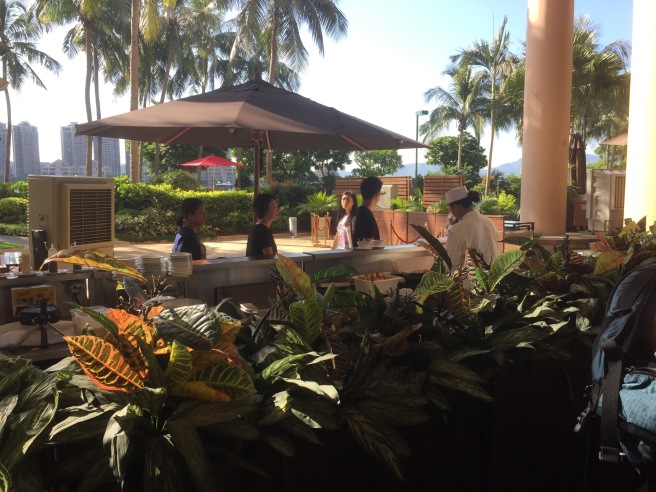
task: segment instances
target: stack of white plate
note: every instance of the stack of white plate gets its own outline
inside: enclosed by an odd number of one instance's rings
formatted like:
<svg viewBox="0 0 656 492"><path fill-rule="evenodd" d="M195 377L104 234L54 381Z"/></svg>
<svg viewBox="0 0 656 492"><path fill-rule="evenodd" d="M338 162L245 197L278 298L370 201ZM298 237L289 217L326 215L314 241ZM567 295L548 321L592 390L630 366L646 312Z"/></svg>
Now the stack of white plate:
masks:
<svg viewBox="0 0 656 492"><path fill-rule="evenodd" d="M167 262L165 258L161 256L140 256L135 258L135 266L143 275L148 276L156 275L161 276L166 275L167 269Z"/></svg>
<svg viewBox="0 0 656 492"><path fill-rule="evenodd" d="M192 257L190 253L182 253L170 253L168 259L169 266L168 267L169 275L176 277L184 277L191 276L192 272Z"/></svg>

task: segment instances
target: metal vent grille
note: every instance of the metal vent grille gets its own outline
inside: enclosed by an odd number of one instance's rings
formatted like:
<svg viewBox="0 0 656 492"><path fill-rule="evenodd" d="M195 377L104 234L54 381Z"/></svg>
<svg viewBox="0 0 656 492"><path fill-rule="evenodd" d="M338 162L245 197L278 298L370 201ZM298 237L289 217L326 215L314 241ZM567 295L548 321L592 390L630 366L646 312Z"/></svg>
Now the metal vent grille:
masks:
<svg viewBox="0 0 656 492"><path fill-rule="evenodd" d="M625 192L625 176L616 176L614 182L614 199L613 208L617 209L620 208L624 208Z"/></svg>
<svg viewBox="0 0 656 492"><path fill-rule="evenodd" d="M114 189L70 189L69 201L70 205L69 215L70 233L69 237L71 243L75 242L78 245L106 242L112 241L113 225L112 194Z"/></svg>

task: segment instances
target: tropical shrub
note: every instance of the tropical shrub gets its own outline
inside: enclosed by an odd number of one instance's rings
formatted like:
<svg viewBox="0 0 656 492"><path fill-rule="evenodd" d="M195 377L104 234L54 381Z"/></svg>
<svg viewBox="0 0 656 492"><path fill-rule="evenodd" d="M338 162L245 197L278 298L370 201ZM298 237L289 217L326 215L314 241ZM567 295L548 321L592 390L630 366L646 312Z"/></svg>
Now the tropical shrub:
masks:
<svg viewBox="0 0 656 492"><path fill-rule="evenodd" d="M78 489L91 490L113 482L135 490L187 489L214 490L227 460L255 472L259 466L242 458L243 442L260 440L286 456L291 456L293 435L318 443L321 429L346 428L354 440L401 477L402 463L412 451L397 428L416 425L449 412L449 399L454 391L489 402L488 383L506 365L529 359L566 358L573 340L592 341L604 312L607 298L618 276L644 263L656 260L656 226L644 233L630 220L618 235L600 235L596 253L585 258L571 249L568 240L551 252L526 238L512 238L521 248L501 255L488 266L472 248L463 267L448 275L443 268L451 263L443 246L422 227L414 226L423 238L419 243L437 259L409 296L396 291L384 296L374 287L372 295L329 287L321 292L318 285L356 272L349 266L336 266L309 276L292 261L280 255L275 269L276 295L268 312L260 317L243 316L228 299L215 308L196 306L164 310L139 287L140 274L97 252L66 253L59 261L111 270L125 276L124 285L131 300L129 311L110 310L107 316L81 307L107 330L108 336L98 338L89 328L80 336L65 338L73 355L45 372L20 359L0 358L0 383L4 437L0 444L0 478L6 485L30 482L35 490L72 476ZM60 461L53 467L31 465L55 445ZM233 317L222 312L230 307L240 315Z"/></svg>
<svg viewBox="0 0 656 492"><path fill-rule="evenodd" d="M181 169L170 170L153 177L149 183L153 185L164 184L170 185L173 189L188 190L195 190L199 188L196 178L188 171Z"/></svg>
<svg viewBox="0 0 656 492"><path fill-rule="evenodd" d="M12 197L0 198L0 222L11 224L16 224L25 223L27 220L28 200L24 198Z"/></svg>
<svg viewBox="0 0 656 492"><path fill-rule="evenodd" d="M296 213L301 214L308 214L312 213L319 214L323 214L327 212L332 212L337 210L338 206L336 198L334 194L328 195L325 191L321 191L306 197L306 201L296 207Z"/></svg>
<svg viewBox="0 0 656 492"><path fill-rule="evenodd" d="M430 205L427 210L427 211L439 214L447 214L449 211L449 207L447 202L443 199Z"/></svg>

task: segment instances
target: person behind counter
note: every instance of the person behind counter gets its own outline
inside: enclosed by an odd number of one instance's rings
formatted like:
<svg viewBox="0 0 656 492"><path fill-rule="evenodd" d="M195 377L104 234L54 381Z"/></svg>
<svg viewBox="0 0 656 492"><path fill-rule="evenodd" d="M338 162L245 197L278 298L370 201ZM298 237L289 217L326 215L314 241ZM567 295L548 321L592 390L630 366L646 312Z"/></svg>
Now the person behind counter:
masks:
<svg viewBox="0 0 656 492"><path fill-rule="evenodd" d="M352 225L354 213L357 206L357 194L349 190L343 193L340 204L340 210L338 214L338 222L334 239L332 246L332 249L353 249L352 232Z"/></svg>
<svg viewBox="0 0 656 492"><path fill-rule="evenodd" d="M260 194L255 197L253 206L256 215L259 219L249 233L246 250L246 256L250 256L273 255L277 253L277 247L272 233L270 229L271 223L278 218L278 203L276 199L272 194Z"/></svg>
<svg viewBox="0 0 656 492"><path fill-rule="evenodd" d="M468 191L465 186L461 186L446 192L446 200L449 205L449 210L457 221L449 230L446 245L446 249L452 262L452 269L463 264L468 245L482 253L484 259L489 265L499 254L499 242L498 235L495 225L490 219L474 209L473 204L480 201L480 193L472 190Z"/></svg>
<svg viewBox="0 0 656 492"><path fill-rule="evenodd" d="M374 216L372 210L378 202L381 196L382 182L379 177L367 177L361 181L360 189L362 197L362 204L357 209L353 221L353 237L355 241L360 240L371 239L380 240L379 230Z"/></svg>
<svg viewBox="0 0 656 492"><path fill-rule="evenodd" d="M206 209L204 204L199 198L187 198L183 200L181 207L181 215L175 224L179 227L173 247L171 252L186 252L191 253L193 260L197 260L206 259L206 248L195 231L206 222Z"/></svg>

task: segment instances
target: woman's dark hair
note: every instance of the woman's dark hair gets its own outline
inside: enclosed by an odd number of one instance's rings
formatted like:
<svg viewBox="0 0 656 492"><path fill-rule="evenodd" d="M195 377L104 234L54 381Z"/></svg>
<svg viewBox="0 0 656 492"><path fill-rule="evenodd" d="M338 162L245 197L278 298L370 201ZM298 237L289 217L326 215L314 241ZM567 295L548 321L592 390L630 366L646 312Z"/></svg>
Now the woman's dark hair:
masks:
<svg viewBox="0 0 656 492"><path fill-rule="evenodd" d="M195 198L187 198L182 201L181 208L181 214L175 224L179 227L183 227L185 218L190 214L194 214L197 210L203 203L201 199Z"/></svg>
<svg viewBox="0 0 656 492"><path fill-rule="evenodd" d="M480 200L480 193L475 190L468 190L468 197L452 202L451 205L455 205L456 204L460 205L464 207L470 207L474 203L478 203Z"/></svg>
<svg viewBox="0 0 656 492"><path fill-rule="evenodd" d="M269 205L272 201L277 199L273 195L265 193L259 194L254 198L253 206L256 216L261 219L266 215Z"/></svg>
<svg viewBox="0 0 656 492"><path fill-rule="evenodd" d="M351 197L353 201L354 204L352 209L350 214L354 214L356 209L358 205L357 198L357 194L350 190L348 190L343 192L342 196L347 195ZM341 206L341 197L340 200L340 205L338 214L337 219L338 223L346 214L346 210Z"/></svg>

